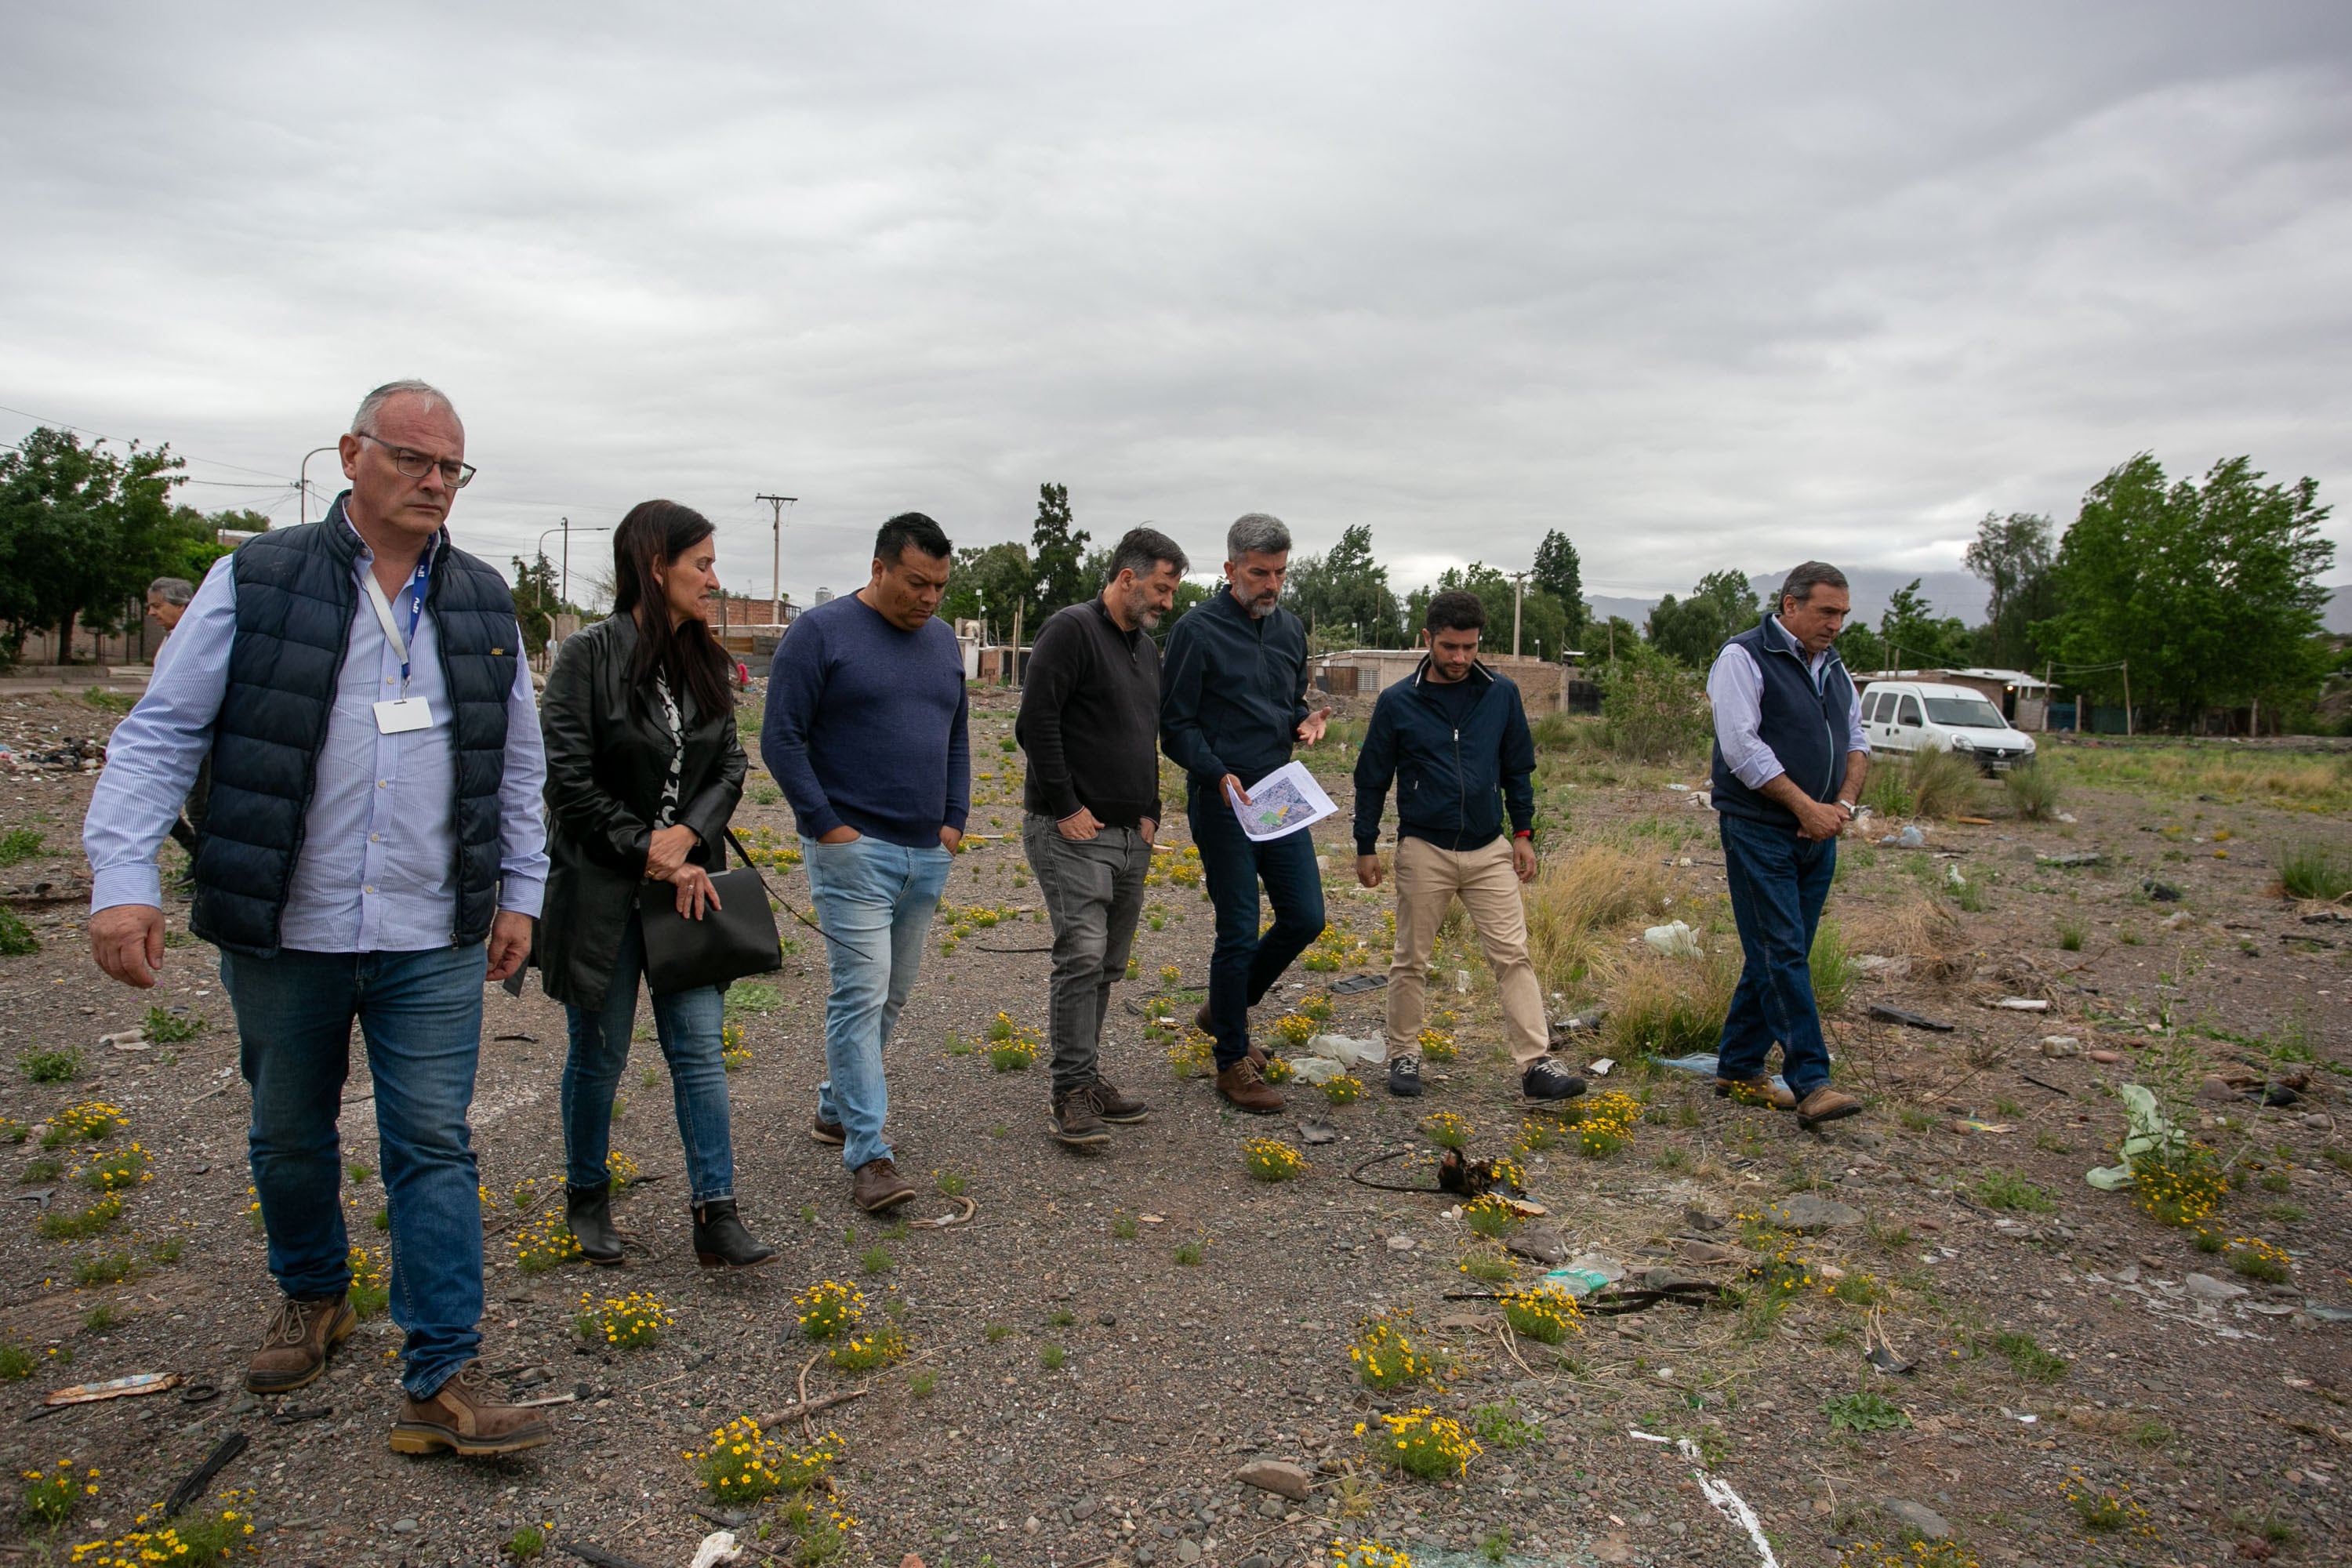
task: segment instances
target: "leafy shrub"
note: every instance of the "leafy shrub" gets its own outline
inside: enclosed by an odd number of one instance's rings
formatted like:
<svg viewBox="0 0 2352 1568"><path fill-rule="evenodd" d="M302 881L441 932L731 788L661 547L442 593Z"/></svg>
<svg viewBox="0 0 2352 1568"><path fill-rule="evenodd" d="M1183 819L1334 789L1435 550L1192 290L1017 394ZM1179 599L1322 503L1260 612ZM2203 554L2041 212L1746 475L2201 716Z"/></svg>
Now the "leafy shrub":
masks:
<svg viewBox="0 0 2352 1568"><path fill-rule="evenodd" d="M1614 754L1630 762L1663 763L1692 753L1704 744L1711 731L1710 712L1700 679L1660 655L1638 647L1608 663L1601 674L1603 744Z"/></svg>
<svg viewBox="0 0 2352 1568"><path fill-rule="evenodd" d="M2029 1334L2014 1331L2004 1331L1994 1336L1994 1346L2009 1362L2014 1373L2022 1380L2030 1382L2053 1383L2063 1379L2071 1369L2066 1359L2042 1348Z"/></svg>
<svg viewBox="0 0 2352 1568"><path fill-rule="evenodd" d="M75 1046L59 1050L26 1049L18 1054L17 1064L24 1076L37 1084L72 1081L80 1076L86 1065L82 1052ZM32 949L14 950L5 948L5 922L0 921L0 951L33 951Z"/></svg>
<svg viewBox="0 0 2352 1568"><path fill-rule="evenodd" d="M1260 1182L1273 1183L1286 1182L1306 1170L1307 1163L1296 1149L1279 1141L1268 1137L1250 1140L1244 1147L1244 1163L1250 1174Z"/></svg>
<svg viewBox="0 0 2352 1568"><path fill-rule="evenodd" d="M596 1301L587 1293L582 1293L580 1310L575 1314L574 1326L582 1340L589 1344L621 1350L648 1348L658 1342L664 1331L674 1321L674 1317L656 1297L645 1292L633 1291L623 1297Z"/></svg>
<svg viewBox="0 0 2352 1568"><path fill-rule="evenodd" d="M1506 1319L1513 1332L1544 1344L1558 1345L1571 1332L1582 1332L1581 1310L1573 1298L1557 1286L1540 1286L1534 1289L1506 1295L1502 1304Z"/></svg>
<svg viewBox="0 0 2352 1568"><path fill-rule="evenodd" d="M1988 1206L2000 1210L2047 1214L2055 1213L2056 1205L2048 1191L2014 1172L1987 1172L1978 1184L1977 1197Z"/></svg>
<svg viewBox="0 0 2352 1568"><path fill-rule="evenodd" d="M23 956L40 952L39 941L27 924L11 910L0 905L0 956Z"/></svg>
<svg viewBox="0 0 2352 1568"><path fill-rule="evenodd" d="M1832 1429L1861 1434L1908 1426L1911 1421L1900 1407L1874 1392L1860 1391L1830 1398L1819 1407L1829 1419Z"/></svg>
<svg viewBox="0 0 2352 1568"><path fill-rule="evenodd" d="M1906 782L1914 803L1912 815L1922 817L1943 817L1975 814L1981 803L1982 775L1977 764L1958 755L1942 751L1925 750L1914 752L1906 763Z"/></svg>
<svg viewBox="0 0 2352 1568"><path fill-rule="evenodd" d="M825 1279L794 1296L792 1303L802 1334L809 1340L831 1340L854 1328L863 1314L866 1302L862 1293L848 1285Z"/></svg>
<svg viewBox="0 0 2352 1568"><path fill-rule="evenodd" d="M1429 1407L1419 1407L1404 1415L1384 1414L1377 1417L1386 1431L1367 1436L1371 1457L1423 1479L1465 1477L1469 1461L1483 1453L1482 1447L1452 1418L1436 1415ZM1368 1434L1365 1423L1356 1427L1360 1436Z"/></svg>
<svg viewBox="0 0 2352 1568"><path fill-rule="evenodd" d="M1365 1321L1349 1350L1349 1359L1355 1365L1360 1381L1370 1388L1384 1390L1403 1386L1433 1377L1437 1370L1436 1363L1417 1347L1411 1335L1412 1310L1402 1309Z"/></svg>
<svg viewBox="0 0 2352 1568"><path fill-rule="evenodd" d="M2306 844L2285 851L2280 862L2280 884L2288 894L2299 899L2334 900L2352 891L2352 862L2332 848Z"/></svg>
<svg viewBox="0 0 2352 1568"><path fill-rule="evenodd" d="M157 1043L174 1044L193 1039L207 1026L207 1021L200 1016L173 1012L158 1006L150 1006L146 1012L142 1029L149 1039Z"/></svg>
<svg viewBox="0 0 2352 1568"><path fill-rule="evenodd" d="M42 854L46 835L29 828L15 828L0 836L0 867L11 867Z"/></svg>

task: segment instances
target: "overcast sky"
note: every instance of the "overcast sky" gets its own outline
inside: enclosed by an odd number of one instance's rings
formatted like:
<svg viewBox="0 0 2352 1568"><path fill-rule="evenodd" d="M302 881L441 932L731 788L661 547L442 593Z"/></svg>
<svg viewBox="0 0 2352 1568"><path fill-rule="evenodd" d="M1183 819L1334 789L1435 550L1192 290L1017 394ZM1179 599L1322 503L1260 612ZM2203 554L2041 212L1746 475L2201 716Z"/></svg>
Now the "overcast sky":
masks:
<svg viewBox="0 0 2352 1568"><path fill-rule="evenodd" d="M731 587L769 591L768 490L788 494L784 588L862 583L874 525L897 510L929 511L961 545L1025 536L1041 479L1061 481L1098 543L1151 519L1211 564L1236 512L1274 510L1314 550L1362 521L1402 589L1470 557L1523 567L1548 527L1576 540L1594 594L1678 593L1715 566L1772 571L1806 556L1906 572L1949 572L1985 510L2072 512L2102 472L2145 448L2178 474L2244 451L2278 479L2313 474L2352 526L2352 5L2313 4L1425 5L136 6L14 2L0 66L7 235L0 248L0 440L46 421L171 444L192 458L190 501L296 509L289 485L303 450L331 441L373 382L423 374L455 396L481 475L452 517L461 542L503 563L562 517L591 527L660 494L712 516Z"/></svg>

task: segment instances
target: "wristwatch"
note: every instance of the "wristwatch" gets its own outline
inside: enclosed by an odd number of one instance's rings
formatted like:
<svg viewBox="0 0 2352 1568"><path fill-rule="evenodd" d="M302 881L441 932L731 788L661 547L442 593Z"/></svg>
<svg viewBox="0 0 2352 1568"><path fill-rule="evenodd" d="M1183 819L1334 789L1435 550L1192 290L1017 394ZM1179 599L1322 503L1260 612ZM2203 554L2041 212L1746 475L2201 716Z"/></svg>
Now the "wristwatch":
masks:
<svg viewBox="0 0 2352 1568"><path fill-rule="evenodd" d="M1842 797L1831 803L1844 813L1845 816L1850 820L1855 817L1855 808L1853 803Z"/></svg>

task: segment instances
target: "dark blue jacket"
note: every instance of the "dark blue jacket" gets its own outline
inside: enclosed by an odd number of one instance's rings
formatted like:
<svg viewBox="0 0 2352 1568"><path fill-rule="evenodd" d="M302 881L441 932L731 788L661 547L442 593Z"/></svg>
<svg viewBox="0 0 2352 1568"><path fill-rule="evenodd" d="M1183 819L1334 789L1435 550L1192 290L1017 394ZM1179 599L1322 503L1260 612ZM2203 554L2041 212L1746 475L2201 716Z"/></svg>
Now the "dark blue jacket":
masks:
<svg viewBox="0 0 2352 1568"><path fill-rule="evenodd" d="M1252 617L1225 587L1221 589L1178 621L1169 636L1162 669L1160 727L1162 750L1186 770L1194 790L1213 793L1217 779L1232 773L1248 788L1291 759L1297 728L1307 717L1307 653L1304 625L1293 615L1278 607L1263 619Z"/></svg>
<svg viewBox="0 0 2352 1568"><path fill-rule="evenodd" d="M222 703L214 728L210 802L194 863L191 931L223 949L267 957L278 952L280 918L303 841L307 815L360 595L354 570L360 547L339 497L324 521L257 534L236 554L236 626ZM521 647L509 588L495 570L446 541L435 546L427 591L446 692L453 706L455 946L485 940L496 911L501 858L499 794L506 753L507 709Z"/></svg>
<svg viewBox="0 0 2352 1568"><path fill-rule="evenodd" d="M1354 769L1356 839L1359 854L1374 854L1383 805L1392 779L1397 784L1401 837L1417 837L1455 852L1483 847L1501 834L1506 804L1513 832L1532 831L1535 752L1519 690L1512 681L1475 662L1466 679L1481 688L1457 731L1426 689L1430 661L1425 656L1412 678L1381 691Z"/></svg>
<svg viewBox="0 0 2352 1568"><path fill-rule="evenodd" d="M1818 802L1829 803L1837 797L1847 769L1853 694L1851 678L1832 647L1823 666L1822 687L1816 691L1804 650L1769 613L1757 626L1727 640L1748 648L1762 676L1759 736L1771 750L1794 785ZM1796 832L1799 825L1793 812L1738 780L1717 743L1712 752L1712 804L1717 811Z"/></svg>

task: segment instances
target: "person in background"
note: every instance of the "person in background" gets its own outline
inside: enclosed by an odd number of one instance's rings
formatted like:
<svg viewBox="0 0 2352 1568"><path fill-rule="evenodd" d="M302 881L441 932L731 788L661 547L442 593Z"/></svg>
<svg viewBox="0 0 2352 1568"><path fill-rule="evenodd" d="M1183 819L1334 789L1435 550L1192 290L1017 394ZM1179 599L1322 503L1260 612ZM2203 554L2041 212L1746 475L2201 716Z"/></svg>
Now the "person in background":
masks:
<svg viewBox="0 0 2352 1568"><path fill-rule="evenodd" d="M1425 979L1440 926L1457 897L1468 914L1496 983L1507 1037L1526 1096L1546 1101L1580 1095L1585 1082L1551 1059L1540 988L1528 956L1527 919L1519 885L1534 879L1538 865L1532 841L1534 745L1517 687L1476 661L1486 612L1475 594L1450 590L1432 596L1422 638L1429 651L1411 679L1388 686L1378 698L1354 770L1358 879L1368 889L1381 881L1376 837L1391 783L1397 785L1399 826L1395 854L1396 931L1386 1009L1390 1093L1408 1099L1421 1095L1419 1037L1423 1019Z"/></svg>
<svg viewBox="0 0 2352 1568"><path fill-rule="evenodd" d="M646 882L668 884L679 913L698 920L719 902L707 868L724 865L723 839L747 773L730 684L730 663L709 629L704 609L717 584L712 525L700 514L667 500L635 506L614 531L614 611L567 640L548 678L542 706L551 871L536 956L548 995L566 1005L570 1046L562 1082L569 1226L591 1264L619 1266L625 1255L610 1215L609 1135L616 1087L627 1060L646 952L637 898ZM693 1251L703 1267L752 1268L776 1256L743 1226L735 1199L720 988L706 986L652 997L655 1029L667 1064L690 1189Z"/></svg>
<svg viewBox="0 0 2352 1568"><path fill-rule="evenodd" d="M126 984L152 987L165 950L156 854L208 748L215 800L197 848L191 931L217 947L252 1102L248 1156L279 1291L245 1382L253 1393L285 1394L311 1383L354 1329L338 1124L355 1020L366 1044L390 1226L390 1316L402 1329L402 1415L389 1434L394 1452L501 1455L547 1443L553 1432L543 1415L506 1402L481 1366L482 1221L469 1129L486 982L505 979L525 963L546 881L540 727L509 585L494 568L454 546L445 523L457 492L471 480L463 427L446 396L424 382L401 380L368 393L338 446L349 486L320 521L257 534L210 572L162 653L147 692L114 732L84 828L93 875L91 949L100 968Z"/></svg>
<svg viewBox="0 0 2352 1568"><path fill-rule="evenodd" d="M1235 808L1249 804L1244 779L1260 779L1290 760L1293 744L1320 742L1330 710L1308 710L1304 700L1308 679L1305 627L1279 605L1292 539L1280 519L1255 511L1238 518L1228 531L1224 568L1228 586L1177 622L1169 637L1160 711L1161 745L1187 771L1189 823L1217 920L1207 999L1195 1022L1213 1036L1217 1091L1229 1102L1253 1114L1278 1114L1285 1100L1260 1076L1265 1055L1249 1041L1247 1013L1325 927L1324 895L1311 837L1306 830L1255 841L1243 831ZM1258 924L1260 879L1276 917L1261 937Z"/></svg>
<svg viewBox="0 0 2352 1568"><path fill-rule="evenodd" d="M960 647L950 626L935 616L951 570L951 543L934 520L911 511L890 519L877 533L868 585L798 616L774 654L761 740L763 762L791 803L801 836L814 910L827 938L831 981L825 1021L828 1077L819 1084L813 1137L843 1147L854 1203L868 1212L887 1210L915 1196L886 1135L887 1090L882 1054L919 973L924 941L970 812L970 771L967 697Z"/></svg>
<svg viewBox="0 0 2352 1568"><path fill-rule="evenodd" d="M1140 527L1128 533L1112 552L1110 580L1097 597L1056 612L1038 628L1024 680L1015 732L1029 759L1024 788L1024 846L1055 929L1049 1025L1052 1121L1057 1140L1074 1147L1108 1142L1107 1124L1141 1121L1149 1109L1099 1075L1100 1037L1113 984L1124 977L1161 813L1157 742L1160 677L1159 648L1148 634L1167 613L1188 564L1183 551L1161 532Z"/></svg>
<svg viewBox="0 0 2352 1568"><path fill-rule="evenodd" d="M1777 611L1725 644L1711 668L1706 687L1714 715L1711 799L1718 816L1730 900L1743 950L1743 970L1719 1037L1717 1092L1795 1111L1804 1128L1860 1113L1862 1102L1831 1086L1831 1063L1810 977L1810 952L1835 869L1838 840L1854 815L1870 764L1856 689L1832 647L1851 609L1847 578L1828 563L1810 561L1793 569L1783 584ZM1781 1046L1783 1089L1767 1072L1766 1056L1776 1038Z"/></svg>
<svg viewBox="0 0 2352 1568"><path fill-rule="evenodd" d="M186 579L163 575L153 580L146 590L145 609L162 626L167 637L178 625L194 594L194 588Z"/></svg>

